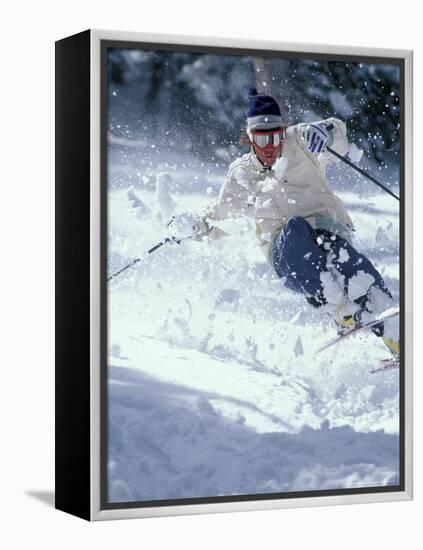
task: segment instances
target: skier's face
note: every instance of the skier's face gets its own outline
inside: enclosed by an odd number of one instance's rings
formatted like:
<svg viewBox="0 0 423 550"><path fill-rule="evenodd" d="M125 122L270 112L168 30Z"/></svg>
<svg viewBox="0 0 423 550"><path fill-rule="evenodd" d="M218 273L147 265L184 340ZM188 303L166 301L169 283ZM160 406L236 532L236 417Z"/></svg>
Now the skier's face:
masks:
<svg viewBox="0 0 423 550"><path fill-rule="evenodd" d="M269 131L267 130L254 130L251 132L253 149L255 154L263 165L269 167L273 165L280 156L281 154L284 137L284 130L280 128Z"/></svg>

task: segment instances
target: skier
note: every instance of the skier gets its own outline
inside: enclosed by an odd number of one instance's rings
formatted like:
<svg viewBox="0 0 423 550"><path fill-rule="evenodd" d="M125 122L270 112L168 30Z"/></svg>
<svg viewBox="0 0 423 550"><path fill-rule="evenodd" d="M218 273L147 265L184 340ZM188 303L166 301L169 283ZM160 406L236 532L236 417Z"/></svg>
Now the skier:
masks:
<svg viewBox="0 0 423 550"><path fill-rule="evenodd" d="M279 105L272 96L257 93L254 88L251 93L251 104L247 116L246 136L251 150L231 164L217 201L199 214L184 212L173 217L168 225L171 236L177 241L186 238L202 239L206 235L213 240L226 234L213 223L223 220L243 216L254 218L258 243L277 275L289 289L303 294L310 305L328 311L342 331L371 320L394 303L382 277L367 257L356 250L352 243L353 223L343 203L330 189L325 174L327 165L338 160L326 150L329 145L342 155L355 153L359 150L347 140L345 123L336 118L284 127ZM399 358L399 337L397 319L389 319L372 327L372 331L383 340L395 357Z"/></svg>

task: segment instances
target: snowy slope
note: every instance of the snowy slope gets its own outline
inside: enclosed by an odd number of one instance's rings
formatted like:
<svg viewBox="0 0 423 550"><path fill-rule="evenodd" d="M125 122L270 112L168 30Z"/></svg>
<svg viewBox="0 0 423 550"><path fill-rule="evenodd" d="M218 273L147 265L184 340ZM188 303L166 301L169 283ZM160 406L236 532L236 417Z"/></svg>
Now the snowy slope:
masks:
<svg viewBox="0 0 423 550"><path fill-rule="evenodd" d="M304 303L304 299L284 288L271 271L255 244L252 225L247 222L227 225L233 236L216 242L193 242L162 247L109 285L109 484L111 501L144 500L398 484L399 438L399 382L397 370L373 376L369 372L387 353L382 343L371 334L361 333L344 344L316 355L321 343L336 334L335 327L321 313ZM189 210L198 211L216 197L225 172L212 166L197 166L188 159L179 160L178 169L169 170L173 180L156 177L165 166L142 171L125 184L125 171L135 174L134 165L115 162L109 194L109 270L110 274L164 237L163 221L173 211ZM355 245L373 260L398 300L398 206L387 194L364 197L340 189L339 196L345 201L358 229ZM161 182L156 192L155 181Z"/></svg>

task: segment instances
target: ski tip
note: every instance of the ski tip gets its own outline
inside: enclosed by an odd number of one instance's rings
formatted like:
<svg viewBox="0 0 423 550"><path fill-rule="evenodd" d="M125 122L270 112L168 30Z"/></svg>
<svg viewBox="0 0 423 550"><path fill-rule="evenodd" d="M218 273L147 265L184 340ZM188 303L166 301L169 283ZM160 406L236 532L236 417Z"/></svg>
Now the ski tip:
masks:
<svg viewBox="0 0 423 550"><path fill-rule="evenodd" d="M372 374L383 372L389 370L399 369L400 365L400 361L397 359L385 359L380 362L379 366L369 372Z"/></svg>

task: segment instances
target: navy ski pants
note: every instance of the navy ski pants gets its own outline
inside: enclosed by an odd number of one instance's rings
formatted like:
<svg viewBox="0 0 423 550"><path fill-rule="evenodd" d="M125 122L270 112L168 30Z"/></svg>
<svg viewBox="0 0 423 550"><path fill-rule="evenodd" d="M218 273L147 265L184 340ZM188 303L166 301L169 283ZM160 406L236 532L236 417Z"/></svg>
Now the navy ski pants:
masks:
<svg viewBox="0 0 423 550"><path fill-rule="evenodd" d="M382 277L367 257L356 250L347 240L325 229L314 229L303 217L297 216L290 219L287 224L273 242L271 255L274 267L278 275L285 278L285 286L297 292L303 293L311 304L317 307L326 303L323 290L320 274L333 266L344 277L344 291L347 292L349 280L360 270L374 277L373 285L379 288L391 298L391 295L386 287ZM344 252L340 262L340 255L343 248ZM327 265L330 256L331 265Z"/></svg>

